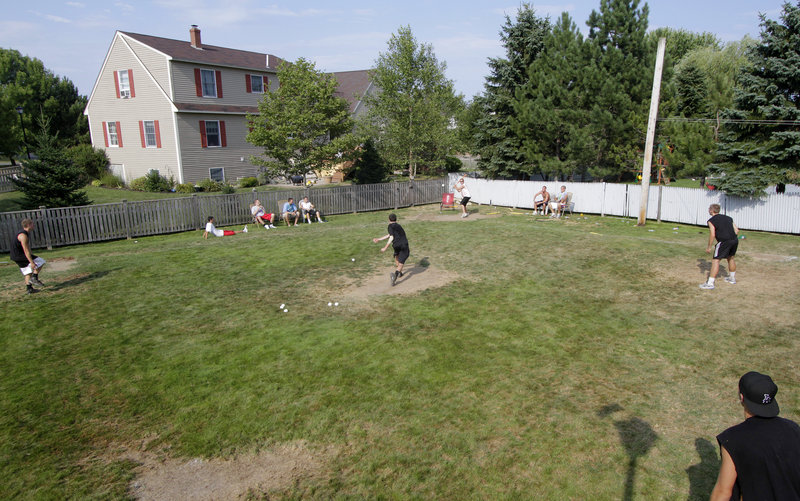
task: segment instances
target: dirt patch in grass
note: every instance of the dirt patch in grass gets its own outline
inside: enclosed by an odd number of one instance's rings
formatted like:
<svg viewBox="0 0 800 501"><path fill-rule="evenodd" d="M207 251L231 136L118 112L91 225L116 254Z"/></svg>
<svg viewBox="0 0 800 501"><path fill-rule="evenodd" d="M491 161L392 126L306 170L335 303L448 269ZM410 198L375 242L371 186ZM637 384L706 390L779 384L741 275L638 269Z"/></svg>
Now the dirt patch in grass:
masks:
<svg viewBox="0 0 800 501"><path fill-rule="evenodd" d="M472 211L467 218L462 218L460 211L451 211L447 212L421 213L412 218L415 220L426 221L457 221L461 220L466 221L494 218L500 217L501 213L492 211L492 213L481 212L481 213Z"/></svg>
<svg viewBox="0 0 800 501"><path fill-rule="evenodd" d="M773 254L758 253L742 252L738 252L737 256L743 255L753 259L761 261L778 262L789 262L798 260L798 256L781 255Z"/></svg>
<svg viewBox="0 0 800 501"><path fill-rule="evenodd" d="M77 264L76 258L72 257L65 257L63 258L54 258L47 261L47 263L43 269L46 271L49 270L55 272L60 272L68 270Z"/></svg>
<svg viewBox="0 0 800 501"><path fill-rule="evenodd" d="M109 461L131 461L139 464L135 469L136 477L129 485L129 495L140 500L209 500L236 499L289 489L299 481L322 477L327 474L326 463L335 453L334 449L314 451L301 441L276 446L256 453L239 455L229 459L173 458L164 453L143 450L147 443L139 447L122 446L102 459Z"/></svg>
<svg viewBox="0 0 800 501"><path fill-rule="evenodd" d="M342 296L346 299L361 301L367 300L373 297L385 295L392 295L413 294L428 289L446 286L459 278L455 275L430 265L429 266L424 258L421 262L405 268L404 275L397 280L393 287L390 280L390 273L394 271L394 267L386 267L384 271L376 272L357 284L350 284L342 289Z"/></svg>

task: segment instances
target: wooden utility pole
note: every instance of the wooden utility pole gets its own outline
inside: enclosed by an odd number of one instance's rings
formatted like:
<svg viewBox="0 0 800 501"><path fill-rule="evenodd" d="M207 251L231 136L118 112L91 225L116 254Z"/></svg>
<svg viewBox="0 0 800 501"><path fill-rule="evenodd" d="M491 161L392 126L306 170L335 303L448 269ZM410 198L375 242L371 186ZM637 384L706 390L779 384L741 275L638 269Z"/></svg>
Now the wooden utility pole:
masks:
<svg viewBox="0 0 800 501"><path fill-rule="evenodd" d="M642 173L642 184L638 222L637 226L645 226L646 220L652 162L653 146L660 96L661 78L662 74L666 40L662 36L659 40L654 75L653 85L647 131Z"/></svg>

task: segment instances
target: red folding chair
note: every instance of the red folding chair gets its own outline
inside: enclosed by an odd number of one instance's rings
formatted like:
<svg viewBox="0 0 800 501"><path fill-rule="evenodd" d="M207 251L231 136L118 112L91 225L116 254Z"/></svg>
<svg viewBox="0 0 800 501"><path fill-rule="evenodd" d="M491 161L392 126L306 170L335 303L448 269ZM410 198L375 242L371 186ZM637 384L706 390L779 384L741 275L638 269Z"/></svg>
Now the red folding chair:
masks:
<svg viewBox="0 0 800 501"><path fill-rule="evenodd" d="M452 193L446 193L442 195L442 200L440 206L440 213L445 208L455 209L454 194Z"/></svg>

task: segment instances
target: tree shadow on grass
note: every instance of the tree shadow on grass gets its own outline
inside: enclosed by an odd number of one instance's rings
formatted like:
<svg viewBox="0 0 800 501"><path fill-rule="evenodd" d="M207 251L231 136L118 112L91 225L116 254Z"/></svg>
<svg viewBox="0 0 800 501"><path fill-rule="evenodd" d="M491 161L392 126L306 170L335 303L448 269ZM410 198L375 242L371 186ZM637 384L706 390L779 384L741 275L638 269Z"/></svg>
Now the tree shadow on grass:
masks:
<svg viewBox="0 0 800 501"><path fill-rule="evenodd" d="M48 290L53 292L62 290L63 289L78 286L87 282L102 278L111 272L118 270L116 269L104 270L91 273L77 275L67 280L53 284Z"/></svg>
<svg viewBox="0 0 800 501"><path fill-rule="evenodd" d="M613 421L620 440L629 458L623 497L623 501L632 501L634 490L638 459L648 453L658 439L658 435L647 422L637 417ZM624 409L618 404L614 403L602 407L597 413L599 417L606 417Z"/></svg>
<svg viewBox="0 0 800 501"><path fill-rule="evenodd" d="M709 498L715 484L716 479L716 475L720 467L720 461L717 455L716 449L712 443L708 440L703 438L698 438L694 441L697 452L700 457L700 463L692 465L686 469L690 485L690 491L687 499L690 501L710 499Z"/></svg>

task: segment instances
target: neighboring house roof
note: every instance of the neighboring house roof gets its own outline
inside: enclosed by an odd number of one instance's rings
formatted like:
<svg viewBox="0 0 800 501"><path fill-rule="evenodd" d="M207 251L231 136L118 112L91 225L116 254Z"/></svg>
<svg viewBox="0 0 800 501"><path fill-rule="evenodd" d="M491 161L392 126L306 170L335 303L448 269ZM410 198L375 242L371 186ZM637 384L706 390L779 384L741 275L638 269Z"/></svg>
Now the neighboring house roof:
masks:
<svg viewBox="0 0 800 501"><path fill-rule="evenodd" d="M333 75L339 84L337 90L336 95L345 99L350 103L350 113L355 114L361 106L364 98L372 85L370 79L369 70L355 70L357 71L334 72Z"/></svg>
<svg viewBox="0 0 800 501"><path fill-rule="evenodd" d="M121 31L125 35L165 54L175 60L221 66L236 67L252 69L262 69L276 70L283 60L273 55L203 44L201 49L193 47L189 41L184 41Z"/></svg>

